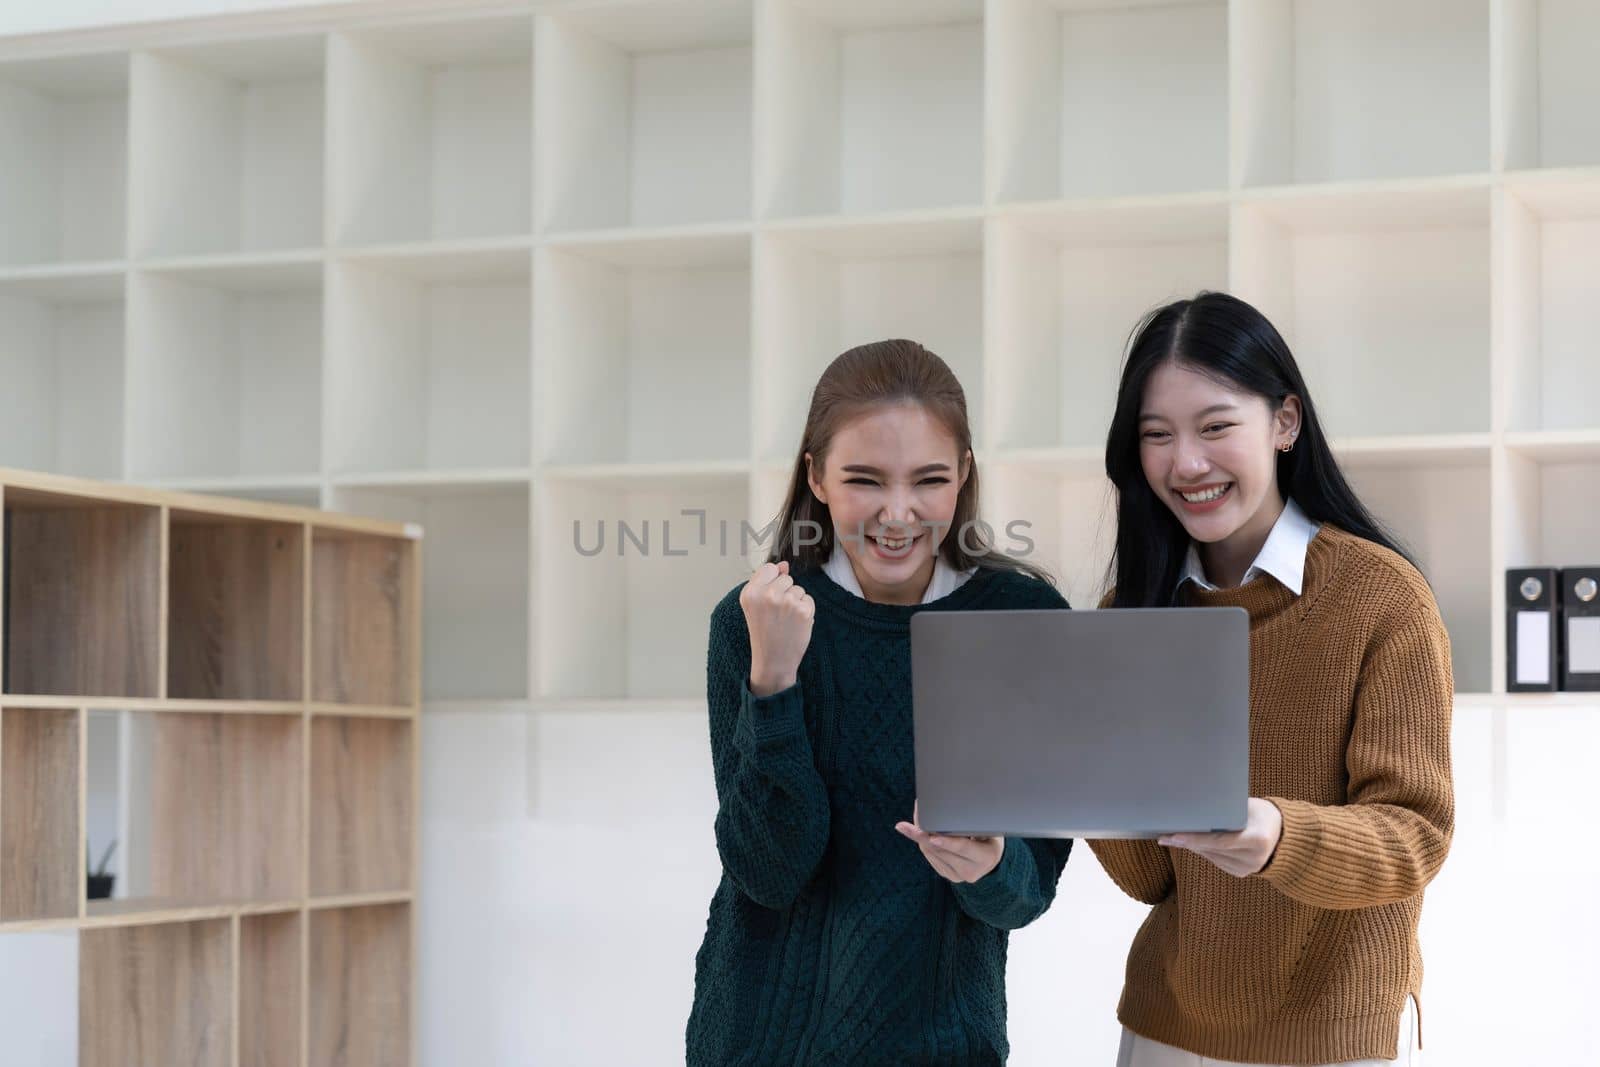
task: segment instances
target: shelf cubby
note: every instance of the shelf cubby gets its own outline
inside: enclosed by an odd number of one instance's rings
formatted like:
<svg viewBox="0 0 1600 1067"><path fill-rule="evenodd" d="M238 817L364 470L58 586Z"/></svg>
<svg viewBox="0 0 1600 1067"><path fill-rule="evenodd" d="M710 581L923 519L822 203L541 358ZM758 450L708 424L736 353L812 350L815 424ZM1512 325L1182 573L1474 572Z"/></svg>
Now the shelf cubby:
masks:
<svg viewBox="0 0 1600 1067"><path fill-rule="evenodd" d="M742 233L697 238L607 241L545 247L537 255L535 284L537 435L540 460L553 463L714 461L747 459L749 444L750 263L750 238Z"/></svg>
<svg viewBox="0 0 1600 1067"><path fill-rule="evenodd" d="M1600 95L1600 69L1594 62L1593 42L1600 39L1600 9L1588 0L1505 0L1496 6L1502 43L1502 79L1497 88L1503 121L1501 149L1507 169L1600 165L1600 130L1594 121L1592 102Z"/></svg>
<svg viewBox="0 0 1600 1067"><path fill-rule="evenodd" d="M323 304L321 262L314 257L257 263L203 264L134 272L130 280L128 382L129 476L137 480L315 473L320 469Z"/></svg>
<svg viewBox="0 0 1600 1067"><path fill-rule="evenodd" d="M233 1002L233 939L230 919L196 921L84 930L79 934L80 1014L78 1064L82 1067L124 1067L128 1064L183 1064L195 1067L228 1067L233 1063L234 1021Z"/></svg>
<svg viewBox="0 0 1600 1067"><path fill-rule="evenodd" d="M121 272L81 272L0 275L0 365L8 385L0 396L0 460L6 465L105 478L121 477L123 464L125 283Z"/></svg>
<svg viewBox="0 0 1600 1067"><path fill-rule="evenodd" d="M988 420L994 445L1004 449L1103 446L1113 407L1121 362L1133 326L1154 306L1207 289L1228 288L1228 206L1222 199L1199 199L1192 202L1124 203L1008 212L989 222L986 246L988 388L992 407Z"/></svg>
<svg viewBox="0 0 1600 1067"><path fill-rule="evenodd" d="M1490 8L1489 0L1352 0L1332 5L1315 0L1248 0L1230 6L1231 90L1236 103L1233 123L1237 183L1249 186L1352 181L1481 172L1489 170Z"/></svg>
<svg viewBox="0 0 1600 1067"><path fill-rule="evenodd" d="M983 200L983 0L928 0L911 6L888 0L763 0L758 19L756 172L758 213L763 217L873 213L980 204Z"/></svg>
<svg viewBox="0 0 1600 1067"><path fill-rule="evenodd" d="M331 472L413 472L526 466L528 462L531 342L530 254L525 247L431 253L413 250L342 258L330 268L328 330L328 462Z"/></svg>
<svg viewBox="0 0 1600 1067"><path fill-rule="evenodd" d="M359 1067L366 1064L403 1064L409 1061L413 997L412 991L411 908L406 904L389 904L378 906L317 910L309 915L309 1041L307 1067Z"/></svg>
<svg viewBox="0 0 1600 1067"><path fill-rule="evenodd" d="M414 815L414 721L338 715L318 715L311 718L310 821L310 890L313 898L408 890L412 885L413 853L411 831Z"/></svg>
<svg viewBox="0 0 1600 1067"><path fill-rule="evenodd" d="M540 16L536 36L535 82L538 226L541 231L664 226L746 218L751 214L752 23L749 4L735 1L636 3L581 7Z"/></svg>
<svg viewBox="0 0 1600 1067"><path fill-rule="evenodd" d="M0 711L0 863L0 922L77 917L83 893L79 788L82 747L81 713L77 710L8 707Z"/></svg>
<svg viewBox="0 0 1600 1067"><path fill-rule="evenodd" d="M415 616L417 608L417 543L317 527L312 534L311 700L322 703L376 706L410 705L415 702L418 629Z"/></svg>
<svg viewBox="0 0 1600 1067"><path fill-rule="evenodd" d="M1411 459L1347 456L1341 463L1353 487L1369 510L1400 540L1431 586L1449 635L1457 692L1488 692L1495 658L1501 654L1491 639L1493 628L1491 544L1492 539L1490 466L1487 456L1465 451L1455 455Z"/></svg>
<svg viewBox="0 0 1600 1067"><path fill-rule="evenodd" d="M885 223L775 227L758 238L753 264L755 378L756 458L763 462L792 463L799 445L812 390L823 370L842 352L859 344L891 338L915 339L943 358L962 382L975 440L983 439L983 223L973 216Z"/></svg>
<svg viewBox="0 0 1600 1067"><path fill-rule="evenodd" d="M457 699L523 699L528 688L530 511L528 484L525 475L521 482L479 484L453 483L336 488L333 504L342 510L421 525L426 534L420 543L424 609L422 620L422 698L427 701Z"/></svg>
<svg viewBox="0 0 1600 1067"><path fill-rule="evenodd" d="M1600 484L1600 438L1588 444L1562 448L1511 444L1507 451L1507 502L1510 506L1505 542L1507 567L1557 566L1590 566L1600 562L1600 515L1594 505L1594 487Z"/></svg>
<svg viewBox="0 0 1600 1067"><path fill-rule="evenodd" d="M537 487L535 513L540 542L534 584L539 697L691 698L703 695L708 607L751 572L750 559L771 546L771 536L759 545L757 534L772 516L748 516L748 475L732 473L667 476L642 474L580 478L548 477ZM740 538L747 521L753 532Z"/></svg>
<svg viewBox="0 0 1600 1067"><path fill-rule="evenodd" d="M157 507L105 502L93 498L8 487L5 493L5 693L111 697L155 697L159 695L159 631L162 516Z"/></svg>
<svg viewBox="0 0 1600 1067"><path fill-rule="evenodd" d="M326 39L319 34L181 47L133 53L131 84L130 240L132 257L141 258L248 252L321 246L323 238L324 81Z"/></svg>
<svg viewBox="0 0 1600 1067"><path fill-rule="evenodd" d="M304 606L306 529L303 525L225 519L202 513L171 511L169 536L168 697L175 699L258 701L298 701L303 695Z"/></svg>
<svg viewBox="0 0 1600 1067"><path fill-rule="evenodd" d="M996 547L1046 568L1056 579L1058 589L1075 609L1094 609L1107 586L1107 572L1115 531L1114 496L1102 473L1056 462L1004 460L990 463L983 471L980 492L983 516L993 529L992 540Z"/></svg>
<svg viewBox="0 0 1600 1067"><path fill-rule="evenodd" d="M417 21L336 33L329 46L330 218L333 242L341 246L456 239L530 233L532 149L532 20L524 14L439 21Z"/></svg>
<svg viewBox="0 0 1600 1067"><path fill-rule="evenodd" d="M239 919L238 976L238 1067L298 1067L301 1063L301 1034L304 1005L302 996L305 914L297 911L274 914L246 916Z"/></svg>
<svg viewBox="0 0 1600 1067"><path fill-rule="evenodd" d="M110 53L0 63L0 268L17 265L98 262L125 258L128 161L129 61L127 53Z"/></svg>
<svg viewBox="0 0 1600 1067"><path fill-rule="evenodd" d="M1592 400L1600 388L1600 359L1596 359L1595 338L1600 332L1600 309L1594 297L1600 278L1595 249L1600 237L1600 175L1587 177L1532 180L1510 185L1502 195L1497 285L1508 345L1496 394L1505 407L1505 426L1512 432L1600 430L1600 413Z"/></svg>
<svg viewBox="0 0 1600 1067"><path fill-rule="evenodd" d="M86 795L90 844L102 850L108 834L118 843L110 871L116 875L112 898L88 901L88 917L265 901L291 902L303 896L302 846L305 830L301 800L304 760L304 721L298 713L154 712L97 709L89 712Z"/></svg>
<svg viewBox="0 0 1600 1067"><path fill-rule="evenodd" d="M991 131L990 191L1000 201L1221 190L1228 187L1228 10L1223 0L1188 0L1160 5L1128 0L1001 0L989 7ZM1105 107L1107 98L1121 102L1116 110Z"/></svg>
<svg viewBox="0 0 1600 1067"><path fill-rule="evenodd" d="M1490 428L1490 193L1482 183L1466 181L1379 186L1351 192L1255 196L1235 206L1230 238L1231 290L1263 311L1284 336L1301 367L1331 436L1343 437L1483 432Z"/></svg>

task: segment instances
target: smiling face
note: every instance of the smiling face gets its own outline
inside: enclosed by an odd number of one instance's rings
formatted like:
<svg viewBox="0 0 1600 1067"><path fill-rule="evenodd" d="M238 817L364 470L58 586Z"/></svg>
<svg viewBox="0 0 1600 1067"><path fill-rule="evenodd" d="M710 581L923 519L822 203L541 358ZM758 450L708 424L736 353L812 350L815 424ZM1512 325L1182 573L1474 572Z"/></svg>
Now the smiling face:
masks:
<svg viewBox="0 0 1600 1067"><path fill-rule="evenodd" d="M1155 495L1174 512L1192 539L1200 544L1210 577L1214 557L1226 564L1231 556L1245 559L1239 573L1253 560L1284 506L1276 481L1276 453L1299 434L1301 405L1292 395L1277 410L1265 399L1171 360L1156 367L1146 383L1140 415L1140 460L1145 477Z"/></svg>
<svg viewBox="0 0 1600 1067"><path fill-rule="evenodd" d="M894 604L918 604L930 581L938 548L949 531L960 491L970 470L971 452L958 456L958 443L944 425L919 404L907 403L876 408L847 422L834 435L822 464L806 452L809 486L818 499L828 507L835 533L868 600Z"/></svg>

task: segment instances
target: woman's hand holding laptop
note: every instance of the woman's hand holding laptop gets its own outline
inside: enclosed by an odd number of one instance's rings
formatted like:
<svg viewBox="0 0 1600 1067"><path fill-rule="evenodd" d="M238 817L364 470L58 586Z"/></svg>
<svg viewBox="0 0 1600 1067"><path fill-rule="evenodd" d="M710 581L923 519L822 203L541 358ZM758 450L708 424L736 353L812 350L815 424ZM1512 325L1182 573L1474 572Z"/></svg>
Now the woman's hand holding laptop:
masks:
<svg viewBox="0 0 1600 1067"><path fill-rule="evenodd" d="M1226 873L1239 877L1247 877L1261 871L1273 856L1282 833L1282 814L1274 803L1252 796L1248 801L1246 826L1242 831L1213 833L1178 833L1161 837L1157 843L1168 847L1186 849L1209 861Z"/></svg>
<svg viewBox="0 0 1600 1067"><path fill-rule="evenodd" d="M1004 853L1005 841L1004 837L974 837L930 834L920 827L917 807L914 803L913 821L896 823L896 830L917 844L924 857L937 873L953 883L965 883L976 882L992 871L999 863Z"/></svg>

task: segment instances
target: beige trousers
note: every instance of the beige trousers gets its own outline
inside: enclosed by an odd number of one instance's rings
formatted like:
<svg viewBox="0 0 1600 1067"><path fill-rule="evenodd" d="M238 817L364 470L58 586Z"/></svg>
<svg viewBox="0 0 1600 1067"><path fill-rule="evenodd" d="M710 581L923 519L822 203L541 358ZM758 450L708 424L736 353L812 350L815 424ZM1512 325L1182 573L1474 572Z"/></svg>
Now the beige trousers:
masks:
<svg viewBox="0 0 1600 1067"><path fill-rule="evenodd" d="M1116 1067L1227 1067L1234 1062L1199 1056L1134 1034L1124 1028ZM1327 1067L1421 1067L1422 1063L1416 1006L1413 998L1408 996L1401 1016L1396 1059L1368 1059L1349 1061Z"/></svg>

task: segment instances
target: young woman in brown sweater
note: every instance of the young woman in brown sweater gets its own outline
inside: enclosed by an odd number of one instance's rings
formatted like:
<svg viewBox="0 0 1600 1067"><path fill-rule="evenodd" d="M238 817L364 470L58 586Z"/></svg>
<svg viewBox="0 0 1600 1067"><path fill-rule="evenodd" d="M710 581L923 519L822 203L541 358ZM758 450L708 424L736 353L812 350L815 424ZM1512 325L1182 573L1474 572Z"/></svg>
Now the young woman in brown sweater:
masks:
<svg viewBox="0 0 1600 1067"><path fill-rule="evenodd" d="M1091 841L1102 866L1126 893L1154 906L1132 944L1118 1016L1124 1027L1119 1067L1207 1067L1216 1061L1262 1064L1417 1064L1422 968L1416 933L1425 889L1444 861L1454 824L1449 739L1453 694L1448 638L1426 581L1357 499L1335 461L1299 369L1281 336L1255 308L1226 294L1203 293L1152 312L1131 340L1107 446L1107 470L1118 491L1116 548L1107 602L1115 606L1233 605L1250 614L1250 793L1246 829L1237 833L1179 834L1157 841Z"/></svg>

